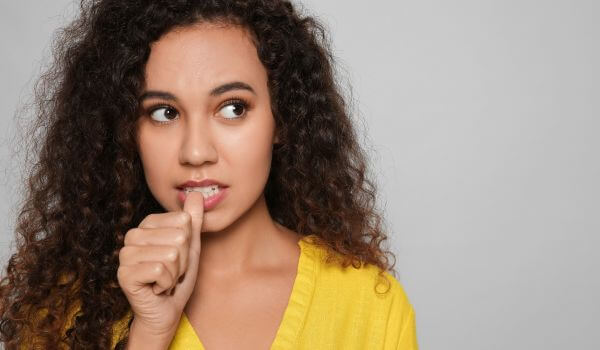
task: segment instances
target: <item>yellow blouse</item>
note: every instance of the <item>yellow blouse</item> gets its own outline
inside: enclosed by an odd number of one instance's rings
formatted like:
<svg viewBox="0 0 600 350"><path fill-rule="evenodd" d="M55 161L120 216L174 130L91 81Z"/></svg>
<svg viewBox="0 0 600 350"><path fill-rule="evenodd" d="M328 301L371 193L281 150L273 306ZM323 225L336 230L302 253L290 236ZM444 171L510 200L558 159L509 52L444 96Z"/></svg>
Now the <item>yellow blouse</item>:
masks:
<svg viewBox="0 0 600 350"><path fill-rule="evenodd" d="M350 266L344 269L336 264L326 264L324 259L327 249L311 243L312 236L305 236L298 243L301 249L297 274L287 307L271 347L272 350L287 349L375 349L418 350L414 311L400 283L389 272L384 273L390 283L378 279L378 268L372 265L364 266L359 269ZM205 349L185 314L183 314L173 340L170 345L169 350L192 349ZM122 334L124 324L116 324L115 335Z"/></svg>

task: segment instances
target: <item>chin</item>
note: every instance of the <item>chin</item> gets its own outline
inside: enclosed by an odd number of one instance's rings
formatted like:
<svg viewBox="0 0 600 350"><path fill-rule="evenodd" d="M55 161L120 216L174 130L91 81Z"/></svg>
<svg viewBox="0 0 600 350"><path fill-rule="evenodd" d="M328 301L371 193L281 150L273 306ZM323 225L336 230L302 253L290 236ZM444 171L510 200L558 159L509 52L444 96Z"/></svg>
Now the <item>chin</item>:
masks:
<svg viewBox="0 0 600 350"><path fill-rule="evenodd" d="M202 225L201 230L202 233L217 233L227 229L231 224L227 217L223 217L223 213L218 213L218 210L214 212L212 211L204 212Z"/></svg>
<svg viewBox="0 0 600 350"><path fill-rule="evenodd" d="M207 220L206 216L206 214L202 225L201 232L203 234L219 234L219 233L224 231L225 230L229 227L229 225L225 225L225 226L217 224L216 225L211 222L211 220Z"/></svg>

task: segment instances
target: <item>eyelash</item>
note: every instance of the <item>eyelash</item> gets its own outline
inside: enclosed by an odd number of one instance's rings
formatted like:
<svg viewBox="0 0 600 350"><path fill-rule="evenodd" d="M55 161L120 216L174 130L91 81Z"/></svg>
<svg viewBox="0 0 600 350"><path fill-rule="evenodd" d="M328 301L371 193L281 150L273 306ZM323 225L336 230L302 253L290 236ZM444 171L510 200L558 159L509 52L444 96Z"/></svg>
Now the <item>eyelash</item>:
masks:
<svg viewBox="0 0 600 350"><path fill-rule="evenodd" d="M244 110L244 114L236 118L222 118L228 120L236 120L244 118L248 112L250 105L246 100L240 97L232 97L221 104L218 109L219 111L225 107L231 105L239 104L243 106ZM160 124L168 124L173 121L159 121L152 119L152 114L157 110L163 108L170 108L174 110L179 114L179 111L174 107L170 105L166 104L157 104L149 107L146 113L149 118L154 122Z"/></svg>

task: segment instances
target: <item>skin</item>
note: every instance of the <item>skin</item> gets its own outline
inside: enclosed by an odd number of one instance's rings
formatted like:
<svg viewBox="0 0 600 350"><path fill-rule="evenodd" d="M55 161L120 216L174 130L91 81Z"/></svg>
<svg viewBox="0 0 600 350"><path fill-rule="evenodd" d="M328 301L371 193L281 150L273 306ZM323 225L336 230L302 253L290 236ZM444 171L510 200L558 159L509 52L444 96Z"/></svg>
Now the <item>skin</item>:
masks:
<svg viewBox="0 0 600 350"><path fill-rule="evenodd" d="M289 298L295 277L300 250L297 243L301 236L275 222L269 214L264 197L264 190L270 170L273 143L278 143L267 83L267 73L259 59L251 37L243 28L207 23L172 30L153 44L145 72L146 84L141 105L144 112L137 124L137 142L147 184L156 200L164 207L165 213L151 214L137 227L126 234L124 247L120 253L119 282L133 308L134 316L128 348L167 348L173 335L184 311L206 348L267 348L273 340ZM205 211L202 196L194 192L182 203L178 198L178 186L187 181L213 179L229 186L223 200L214 208ZM241 82L253 90L238 87L218 94L212 90L230 82ZM232 99L244 101L248 106L237 103L226 105Z"/></svg>

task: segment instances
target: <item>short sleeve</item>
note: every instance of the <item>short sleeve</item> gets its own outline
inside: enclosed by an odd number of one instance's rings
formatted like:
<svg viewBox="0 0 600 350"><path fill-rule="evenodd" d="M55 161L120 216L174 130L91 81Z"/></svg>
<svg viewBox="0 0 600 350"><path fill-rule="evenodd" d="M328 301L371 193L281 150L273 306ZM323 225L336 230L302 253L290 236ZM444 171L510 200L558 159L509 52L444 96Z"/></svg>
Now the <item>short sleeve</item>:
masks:
<svg viewBox="0 0 600 350"><path fill-rule="evenodd" d="M407 318L403 321L403 327L401 331L398 344L396 350L418 350L417 338L416 337L416 332L415 313L412 307L409 310Z"/></svg>
<svg viewBox="0 0 600 350"><path fill-rule="evenodd" d="M390 294L391 294L387 324L384 349L389 350L418 350L416 330L416 319L415 312L400 282L392 276L388 274L387 276L391 282Z"/></svg>

